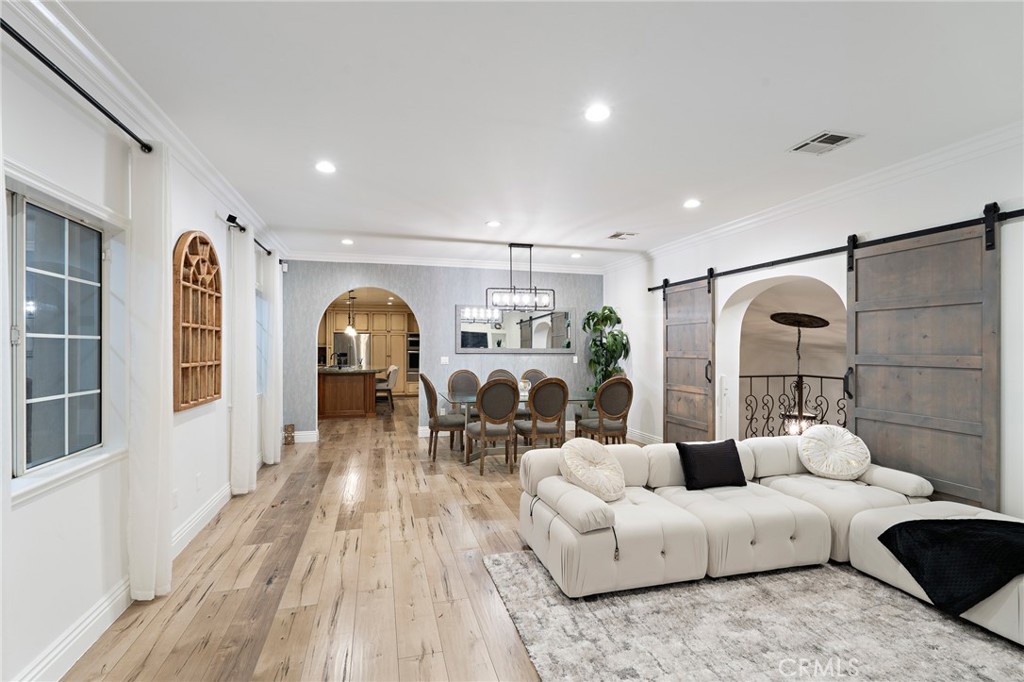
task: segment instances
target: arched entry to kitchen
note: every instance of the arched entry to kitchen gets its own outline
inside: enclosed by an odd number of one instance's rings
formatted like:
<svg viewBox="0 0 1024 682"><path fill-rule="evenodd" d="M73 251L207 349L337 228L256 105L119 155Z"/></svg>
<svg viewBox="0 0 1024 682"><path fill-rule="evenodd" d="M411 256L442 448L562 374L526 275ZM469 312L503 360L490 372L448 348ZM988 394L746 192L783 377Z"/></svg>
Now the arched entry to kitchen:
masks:
<svg viewBox="0 0 1024 682"><path fill-rule="evenodd" d="M415 315L406 302L392 291L374 287L361 287L342 292L327 306L320 320L317 333L318 395L318 419L391 414L393 409L417 411L417 399L419 387L419 325Z"/></svg>

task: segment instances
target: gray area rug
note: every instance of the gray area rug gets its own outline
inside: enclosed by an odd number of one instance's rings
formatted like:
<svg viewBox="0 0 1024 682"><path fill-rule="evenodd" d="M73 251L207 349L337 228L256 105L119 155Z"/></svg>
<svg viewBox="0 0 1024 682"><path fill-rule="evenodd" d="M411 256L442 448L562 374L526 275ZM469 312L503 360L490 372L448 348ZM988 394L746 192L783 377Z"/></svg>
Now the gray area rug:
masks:
<svg viewBox="0 0 1024 682"><path fill-rule="evenodd" d="M943 613L846 565L831 565L685 583L575 599L565 597L532 551L485 556L484 561L542 680L799 680L849 678L874 681L947 680L1024 680L1024 648Z"/></svg>

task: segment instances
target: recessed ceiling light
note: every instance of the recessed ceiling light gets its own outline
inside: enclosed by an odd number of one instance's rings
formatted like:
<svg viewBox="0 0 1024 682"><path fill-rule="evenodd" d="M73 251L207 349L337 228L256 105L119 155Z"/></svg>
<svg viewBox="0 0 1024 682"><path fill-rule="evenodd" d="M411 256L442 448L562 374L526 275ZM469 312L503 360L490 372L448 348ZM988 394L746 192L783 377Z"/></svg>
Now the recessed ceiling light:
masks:
<svg viewBox="0 0 1024 682"><path fill-rule="evenodd" d="M487 227L492 228L496 228L501 226L501 222L497 220L490 220L485 223L486 228Z"/></svg>
<svg viewBox="0 0 1024 682"><path fill-rule="evenodd" d="M700 206L702 202L698 199L694 198L690 198L683 203L684 208L691 209L696 208Z"/></svg>
<svg viewBox="0 0 1024 682"><path fill-rule="evenodd" d="M393 305L393 301L388 301L387 304L389 305Z"/></svg>
<svg viewBox="0 0 1024 682"><path fill-rule="evenodd" d="M606 104L597 102L588 106L584 113L586 120L597 123L598 122L602 122L608 119L611 113L610 109Z"/></svg>
<svg viewBox="0 0 1024 682"><path fill-rule="evenodd" d="M394 297L393 296L389 296L387 300L392 301L394 300Z"/></svg>
<svg viewBox="0 0 1024 682"><path fill-rule="evenodd" d="M354 240L347 238L341 240L341 244L343 245L350 246L354 244Z"/></svg>
<svg viewBox="0 0 1024 682"><path fill-rule="evenodd" d="M315 168L318 171L325 174L331 174L336 172L336 166L331 162L326 160L322 160L316 163Z"/></svg>
<svg viewBox="0 0 1024 682"><path fill-rule="evenodd" d="M578 259L582 257L582 254L580 253L572 253L570 257L573 259Z"/></svg>

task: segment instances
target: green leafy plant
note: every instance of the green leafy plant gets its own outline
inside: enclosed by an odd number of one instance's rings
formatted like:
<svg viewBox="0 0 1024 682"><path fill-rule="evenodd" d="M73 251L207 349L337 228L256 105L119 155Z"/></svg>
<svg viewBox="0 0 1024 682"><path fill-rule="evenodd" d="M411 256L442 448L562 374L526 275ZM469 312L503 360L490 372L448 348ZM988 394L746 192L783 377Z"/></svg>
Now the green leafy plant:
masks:
<svg viewBox="0 0 1024 682"><path fill-rule="evenodd" d="M599 310L589 311L584 318L582 330L590 335L589 345L590 357L588 361L588 368L594 376L595 383L587 389L596 392L597 388L609 378L624 371L618 362L629 357L630 345L628 336L624 330L617 328L621 323L621 318L612 306L604 306Z"/></svg>

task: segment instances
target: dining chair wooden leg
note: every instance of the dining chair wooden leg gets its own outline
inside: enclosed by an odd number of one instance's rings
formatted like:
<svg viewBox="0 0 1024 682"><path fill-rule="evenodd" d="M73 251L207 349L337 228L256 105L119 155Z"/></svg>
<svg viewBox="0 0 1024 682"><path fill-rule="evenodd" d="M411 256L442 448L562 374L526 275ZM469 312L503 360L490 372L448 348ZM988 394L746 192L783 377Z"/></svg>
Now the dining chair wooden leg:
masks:
<svg viewBox="0 0 1024 682"><path fill-rule="evenodd" d="M470 463L470 456L472 451L473 445L473 439L467 435L466 440L466 446L463 451L464 457L464 464L467 465Z"/></svg>
<svg viewBox="0 0 1024 682"><path fill-rule="evenodd" d="M487 448L487 441L480 441L482 446L480 453L480 464L479 469L481 477L484 473L484 461Z"/></svg>
<svg viewBox="0 0 1024 682"><path fill-rule="evenodd" d="M509 473L513 473L514 463L513 456L511 451L510 444L509 440L505 440L505 446L506 458L508 465Z"/></svg>
<svg viewBox="0 0 1024 682"><path fill-rule="evenodd" d="M449 448L450 450L454 450L455 433L457 432L453 431L450 431L449 434Z"/></svg>

